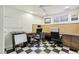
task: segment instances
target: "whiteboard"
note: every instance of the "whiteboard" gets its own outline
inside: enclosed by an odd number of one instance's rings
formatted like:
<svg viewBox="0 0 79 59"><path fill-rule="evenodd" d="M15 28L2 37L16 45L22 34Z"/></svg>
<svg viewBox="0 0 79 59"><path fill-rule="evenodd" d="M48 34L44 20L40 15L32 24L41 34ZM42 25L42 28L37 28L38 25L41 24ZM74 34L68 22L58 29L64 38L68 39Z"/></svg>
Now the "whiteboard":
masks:
<svg viewBox="0 0 79 59"><path fill-rule="evenodd" d="M15 45L20 44L27 41L27 35L25 34L17 34L19 35L14 35Z"/></svg>

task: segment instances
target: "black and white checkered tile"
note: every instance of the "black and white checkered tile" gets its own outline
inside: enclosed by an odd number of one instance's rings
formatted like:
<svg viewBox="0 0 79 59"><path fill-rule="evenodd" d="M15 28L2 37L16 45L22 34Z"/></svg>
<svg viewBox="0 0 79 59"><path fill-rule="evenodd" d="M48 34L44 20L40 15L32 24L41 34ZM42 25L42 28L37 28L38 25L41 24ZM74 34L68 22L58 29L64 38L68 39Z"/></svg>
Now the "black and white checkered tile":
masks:
<svg viewBox="0 0 79 59"><path fill-rule="evenodd" d="M31 47L25 47L13 52L9 53L10 54L79 54L79 52L76 52L72 51L67 47L62 47L56 46L55 48L52 46L53 45L47 42L43 42L45 43L40 43L40 47L33 46Z"/></svg>

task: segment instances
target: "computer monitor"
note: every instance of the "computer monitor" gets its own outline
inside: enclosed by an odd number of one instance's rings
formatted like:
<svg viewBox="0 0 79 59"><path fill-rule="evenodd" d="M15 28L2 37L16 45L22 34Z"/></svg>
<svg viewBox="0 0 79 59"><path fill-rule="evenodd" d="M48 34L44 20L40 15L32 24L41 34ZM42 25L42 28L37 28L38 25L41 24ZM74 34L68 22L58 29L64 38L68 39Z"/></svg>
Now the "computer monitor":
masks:
<svg viewBox="0 0 79 59"><path fill-rule="evenodd" d="M18 34L14 35L14 37L15 45L22 44L20 43L27 42L27 36L24 32L24 34Z"/></svg>

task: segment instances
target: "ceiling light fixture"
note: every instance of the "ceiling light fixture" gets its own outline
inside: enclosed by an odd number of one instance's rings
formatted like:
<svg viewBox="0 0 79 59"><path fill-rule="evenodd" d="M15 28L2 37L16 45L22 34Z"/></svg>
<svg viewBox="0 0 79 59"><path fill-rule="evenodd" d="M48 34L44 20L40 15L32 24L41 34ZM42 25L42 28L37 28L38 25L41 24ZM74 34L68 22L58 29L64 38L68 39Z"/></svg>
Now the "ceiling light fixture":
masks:
<svg viewBox="0 0 79 59"><path fill-rule="evenodd" d="M43 13L43 15L46 15L46 13Z"/></svg>
<svg viewBox="0 0 79 59"><path fill-rule="evenodd" d="M69 9L69 6L65 6L65 9Z"/></svg>
<svg viewBox="0 0 79 59"><path fill-rule="evenodd" d="M31 14L35 12L32 11L26 11Z"/></svg>
<svg viewBox="0 0 79 59"><path fill-rule="evenodd" d="M30 13L33 13L33 11L30 11Z"/></svg>

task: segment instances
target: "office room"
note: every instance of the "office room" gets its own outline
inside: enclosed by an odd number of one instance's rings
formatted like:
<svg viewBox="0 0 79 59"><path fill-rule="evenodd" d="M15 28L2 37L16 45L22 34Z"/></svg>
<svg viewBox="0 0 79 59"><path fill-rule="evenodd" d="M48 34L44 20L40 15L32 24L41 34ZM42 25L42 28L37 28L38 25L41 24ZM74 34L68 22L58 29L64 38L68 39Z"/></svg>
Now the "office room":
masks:
<svg viewBox="0 0 79 59"><path fill-rule="evenodd" d="M5 52L3 53L8 54L79 54L79 5L5 5L4 8L4 31L3 31L5 42L4 50Z"/></svg>

